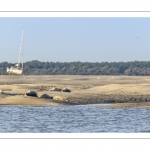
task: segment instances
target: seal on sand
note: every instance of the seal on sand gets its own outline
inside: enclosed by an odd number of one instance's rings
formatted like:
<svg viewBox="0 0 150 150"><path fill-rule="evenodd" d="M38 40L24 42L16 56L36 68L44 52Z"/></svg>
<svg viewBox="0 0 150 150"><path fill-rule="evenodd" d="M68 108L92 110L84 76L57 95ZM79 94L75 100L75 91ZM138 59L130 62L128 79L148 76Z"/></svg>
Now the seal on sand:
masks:
<svg viewBox="0 0 150 150"><path fill-rule="evenodd" d="M30 91L28 91L24 94L28 96L38 97L37 93L34 91L29 90Z"/></svg>

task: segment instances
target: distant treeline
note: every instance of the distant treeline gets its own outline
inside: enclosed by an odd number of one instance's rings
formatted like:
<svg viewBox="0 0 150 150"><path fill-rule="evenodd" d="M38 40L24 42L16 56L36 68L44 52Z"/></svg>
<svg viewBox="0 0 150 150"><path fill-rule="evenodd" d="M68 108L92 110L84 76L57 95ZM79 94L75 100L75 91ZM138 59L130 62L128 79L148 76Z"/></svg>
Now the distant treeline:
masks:
<svg viewBox="0 0 150 150"><path fill-rule="evenodd" d="M150 75L150 61L141 61L121 62L100 62L102 63L97 62L93 63L94 62L41 62L36 60L32 60L34 61L31 61L24 63L24 74L29 75L131 75L136 76L134 75L142 76L140 75L145 76ZM0 62L0 71L1 75L5 75L7 74L6 69L6 67L10 67L16 65L11 63L6 62L2 62L1 64Z"/></svg>

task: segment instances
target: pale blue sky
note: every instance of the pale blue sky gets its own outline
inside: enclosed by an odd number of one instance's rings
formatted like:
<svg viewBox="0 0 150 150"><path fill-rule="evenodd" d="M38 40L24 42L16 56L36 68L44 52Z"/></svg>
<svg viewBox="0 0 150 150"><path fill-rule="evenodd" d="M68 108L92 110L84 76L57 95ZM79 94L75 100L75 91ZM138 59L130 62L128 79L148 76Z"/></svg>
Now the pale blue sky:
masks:
<svg viewBox="0 0 150 150"><path fill-rule="evenodd" d="M0 62L6 61L11 62L17 62L20 45L21 34L23 29L25 30L24 35L24 60L26 61L37 60L42 61L65 62L80 61L97 62L108 61L106 62L132 61L136 60L141 61L150 61L150 18L15 18L11 18L0 18Z"/></svg>

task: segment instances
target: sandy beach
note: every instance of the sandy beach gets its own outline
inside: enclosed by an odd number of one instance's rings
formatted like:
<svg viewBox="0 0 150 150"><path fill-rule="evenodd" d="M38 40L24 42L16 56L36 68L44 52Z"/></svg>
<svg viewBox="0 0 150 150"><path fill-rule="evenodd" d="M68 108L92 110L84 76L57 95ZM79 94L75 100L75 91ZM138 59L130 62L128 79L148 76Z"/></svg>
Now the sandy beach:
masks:
<svg viewBox="0 0 150 150"><path fill-rule="evenodd" d="M131 107L146 107L146 108L150 107L150 77L146 76L140 77L142 76L88 76L66 75L58 75L36 76L2 76L1 74L0 81L0 87L3 91L3 94L0 94L0 105L24 105L41 106L45 106L49 105L54 106L75 105L80 104L95 104L106 103L111 104L106 106L106 108ZM28 90L32 90L37 92L38 96L42 94L47 94L53 97L53 99L49 99L37 97L25 96L25 94ZM62 88L67 88L71 90L71 92L54 91L50 91L53 87L64 89Z"/></svg>

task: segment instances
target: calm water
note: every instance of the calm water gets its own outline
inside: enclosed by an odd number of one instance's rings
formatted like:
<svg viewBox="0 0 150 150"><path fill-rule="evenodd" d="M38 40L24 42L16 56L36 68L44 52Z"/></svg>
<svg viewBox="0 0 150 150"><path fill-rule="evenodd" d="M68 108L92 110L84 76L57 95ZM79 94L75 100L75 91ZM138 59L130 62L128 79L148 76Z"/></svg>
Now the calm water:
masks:
<svg viewBox="0 0 150 150"><path fill-rule="evenodd" d="M74 133L81 132L85 133L112 132L123 132L121 133L130 132L150 132L150 109L132 108L110 109L106 109L99 107L102 105L82 105L78 106L71 106L51 107L53 106L40 107L6 106L0 106L0 133L17 132L22 133L26 132L31 133L49 133L53 132L54 133L58 132L69 133Z"/></svg>

